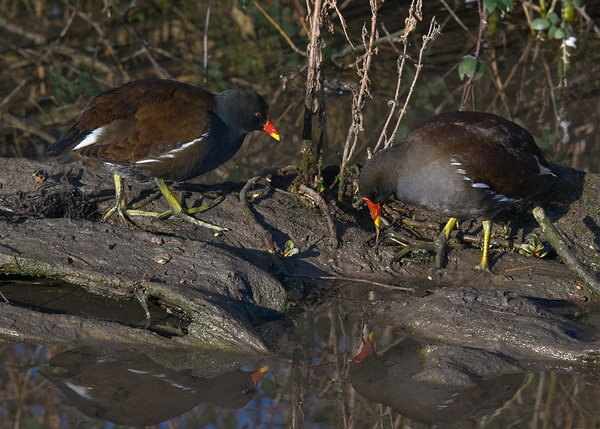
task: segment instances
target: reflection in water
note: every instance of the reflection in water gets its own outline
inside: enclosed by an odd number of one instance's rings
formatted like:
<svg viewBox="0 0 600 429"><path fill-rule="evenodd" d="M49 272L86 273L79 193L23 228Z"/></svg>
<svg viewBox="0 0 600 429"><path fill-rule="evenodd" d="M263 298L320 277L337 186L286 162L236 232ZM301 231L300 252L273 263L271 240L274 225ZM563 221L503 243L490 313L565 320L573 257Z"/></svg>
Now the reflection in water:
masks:
<svg viewBox="0 0 600 429"><path fill-rule="evenodd" d="M34 421L46 428L84 427L112 428L104 419L140 424L168 420L160 428L231 427L268 428L401 428L422 429L436 426L423 422L471 419L445 425L446 429L491 428L562 429L566 427L600 427L600 377L595 363L526 362L472 348L409 337L407 330L394 327L389 312L382 316L373 312L373 305L385 305L406 299L406 292L384 291L357 284L344 286L316 311L308 309L294 316L294 327L282 335L277 354L263 358L269 366L268 374L260 382L258 394L250 372L230 370L244 366L259 368L247 356L209 355L177 348L164 351L153 348L145 356L140 353L83 347L64 352L56 345L0 344L0 428L25 427L25 421ZM379 353L363 353L361 363L354 364L365 327L375 332ZM591 314L581 321L583 327L598 332L598 317ZM534 372L524 376L514 366ZM83 416L80 412L103 419L95 420ZM519 385L519 392L509 400Z"/></svg>
<svg viewBox="0 0 600 429"><path fill-rule="evenodd" d="M201 403L214 405L226 409L238 409L244 407L256 394L256 388L268 370L266 366L253 373L237 370L226 372L212 378L203 378L192 375L189 371L180 372L165 367L155 362L142 353L129 350L110 350L92 347L81 347L64 352L50 359L49 364L39 369L40 373L66 395L73 404L83 413L90 417L101 419L124 425L149 425L159 423L180 415Z"/></svg>
<svg viewBox="0 0 600 429"><path fill-rule="evenodd" d="M481 377L477 374L470 373L468 359L472 359L472 353L461 355L460 351L452 354L450 366L441 371L423 370L424 358L427 353L422 344L413 338L407 338L380 355L374 353L373 334L370 334L362 350L354 359L350 366L349 377L351 384L360 395L371 401L389 406L404 416L418 422L433 424L445 424L474 419L490 413L499 408L517 392L524 379L524 373L508 374L487 377ZM465 357L465 361L461 362L461 357ZM431 356L426 357L431 361Z"/></svg>

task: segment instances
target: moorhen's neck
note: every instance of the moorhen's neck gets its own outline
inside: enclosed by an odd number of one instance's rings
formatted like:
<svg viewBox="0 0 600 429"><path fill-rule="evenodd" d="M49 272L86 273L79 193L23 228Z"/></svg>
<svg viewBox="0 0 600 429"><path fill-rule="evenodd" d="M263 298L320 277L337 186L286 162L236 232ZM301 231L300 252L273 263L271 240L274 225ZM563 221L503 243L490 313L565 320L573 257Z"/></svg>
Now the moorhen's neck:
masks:
<svg viewBox="0 0 600 429"><path fill-rule="evenodd" d="M359 187L363 196L367 198L374 204L383 204L391 195L396 193L397 189L398 181L401 171L399 167L402 163L403 153L400 146L394 146L387 150L374 154L367 167L363 169L359 178Z"/></svg>

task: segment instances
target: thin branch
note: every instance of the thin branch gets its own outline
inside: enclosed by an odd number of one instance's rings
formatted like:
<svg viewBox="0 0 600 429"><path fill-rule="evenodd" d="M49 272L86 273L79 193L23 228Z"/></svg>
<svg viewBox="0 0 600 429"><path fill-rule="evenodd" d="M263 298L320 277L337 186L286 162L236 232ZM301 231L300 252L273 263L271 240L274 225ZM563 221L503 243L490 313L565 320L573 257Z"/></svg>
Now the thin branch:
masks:
<svg viewBox="0 0 600 429"><path fill-rule="evenodd" d="M161 78L171 78L170 74L164 68L160 66L154 58L152 54L148 44L145 39L142 38L129 19L129 14L132 9L130 8L123 14L123 20L127 28L136 39L140 45L144 50L146 56L153 66L157 73Z"/></svg>
<svg viewBox="0 0 600 429"><path fill-rule="evenodd" d="M399 64L399 75L395 99L391 102L392 106L390 114L376 146L373 152L377 151L381 142L385 140L384 149L390 146L394 143L396 135L413 93L423 65L423 56L430 42L434 40L437 35L440 34L440 27L437 23L435 17L432 17L428 31L428 33L422 37L423 43L420 49L418 61L416 65L415 64L416 70L411 85L397 119L394 129L389 138L385 139L386 132L386 128L397 104L402 72L402 68L404 65L405 56L402 57L401 64Z"/></svg>
<svg viewBox="0 0 600 429"><path fill-rule="evenodd" d="M254 4L257 8L267 19L279 32L293 50L300 55L305 57L308 55L303 51L296 47L296 46L293 42L289 37L271 16L267 13L265 9L261 7L257 0L254 0Z"/></svg>
<svg viewBox="0 0 600 429"><path fill-rule="evenodd" d="M338 199L341 200L344 188L346 169L348 163L355 151L359 133L363 130L363 108L367 96L371 97L368 86L370 81L368 76L373 56L378 51L374 46L374 42L378 37L377 27L376 29L378 11L381 4L375 0L371 0L371 24L370 31L367 31L366 24L363 27L362 35L365 52L362 65L357 72L361 78L360 83L360 89L354 93L352 109L352 122L349 128L342 157L342 161L340 171L340 182Z"/></svg>
<svg viewBox="0 0 600 429"><path fill-rule="evenodd" d="M260 236L267 251L277 253L279 250L274 242L271 234L263 227L259 223L251 210L246 197L249 190L253 188L256 183L262 178L268 175L280 171L280 168L270 168L262 171L258 174L250 179L241 190L239 197L243 213Z"/></svg>
<svg viewBox="0 0 600 429"><path fill-rule="evenodd" d="M479 57L480 51L483 40L483 32L487 24L487 16L485 8L483 5L481 0L477 0L478 9L479 15L479 31L477 39L476 48L474 55L476 61ZM469 97L473 81L477 73L473 72L470 76L465 86L465 91L461 103L460 110L464 110L466 104Z"/></svg>
<svg viewBox="0 0 600 429"><path fill-rule="evenodd" d="M581 15L587 23L588 25L592 27L597 36L600 37L600 29L599 27L589 15L585 9L585 6L577 6L574 2L576 10L581 14Z"/></svg>
<svg viewBox="0 0 600 429"><path fill-rule="evenodd" d="M588 286L588 290L597 298L600 294L600 283L597 278L586 270L584 266L580 263L563 238L561 232L554 226L541 207L538 206L533 209L533 214L546 237L561 258L570 269L574 273Z"/></svg>
<svg viewBox="0 0 600 429"><path fill-rule="evenodd" d="M212 0L208 0L207 8L205 20L205 24L203 34L203 51L204 73L204 81L206 85L208 77L208 32L212 2Z"/></svg>
<svg viewBox="0 0 600 429"><path fill-rule="evenodd" d="M331 209L327 203L321 195L313 189L303 184L299 185L299 191L304 193L314 200L316 202L327 221L328 226L328 230L330 234L334 248L339 248L339 243L335 226L333 219L330 213Z"/></svg>

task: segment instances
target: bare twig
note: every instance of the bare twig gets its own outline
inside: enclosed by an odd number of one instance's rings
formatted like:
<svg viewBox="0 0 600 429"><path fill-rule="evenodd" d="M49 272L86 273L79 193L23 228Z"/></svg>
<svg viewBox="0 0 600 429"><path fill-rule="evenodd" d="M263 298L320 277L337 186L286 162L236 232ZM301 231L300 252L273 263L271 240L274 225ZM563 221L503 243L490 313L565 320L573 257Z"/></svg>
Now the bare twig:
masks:
<svg viewBox="0 0 600 429"><path fill-rule="evenodd" d="M418 290L418 288L415 288L377 282L372 280L360 278L356 278L341 276L316 276L312 275L292 274L289 273L288 276L293 277L308 278L314 280L320 280L324 281L329 280L335 280L348 282L355 283L363 283L381 287L391 289L404 291L409 292L413 292Z"/></svg>
<svg viewBox="0 0 600 429"><path fill-rule="evenodd" d="M0 102L0 108L1 110L3 106L10 101L10 100L25 84L29 82L30 78L31 77L26 77L25 79L21 80L21 82L5 97Z"/></svg>
<svg viewBox="0 0 600 429"><path fill-rule="evenodd" d="M212 0L208 0L207 9L205 20L205 24L203 34L203 49L204 71L204 81L206 84L208 77L208 31L210 19L210 15L212 3Z"/></svg>
<svg viewBox="0 0 600 429"><path fill-rule="evenodd" d="M247 201L247 192L262 178L268 175L276 173L283 173L296 170L296 166L287 166L282 168L270 168L262 171L247 182L241 191L239 197L242 206L242 210L248 221L254 228L262 240L267 252L270 254L272 261L276 268L276 272L283 275L286 271L279 257L281 252L275 243L271 235L257 220Z"/></svg>
<svg viewBox="0 0 600 429"><path fill-rule="evenodd" d="M398 129L412 95L421 71L423 62L423 56L429 44L440 32L440 28L434 16L431 20L428 33L422 37L423 43L419 52L419 56L416 66L416 71L393 130L389 137L387 135L387 129L399 103L399 97L402 79L403 70L407 57L408 36L416 27L416 19L413 13L414 1L409 11L409 16L406 20L406 31L402 41L404 46L403 54L398 58L398 77L396 90L394 99L389 102L390 106L388 117L373 152L375 152L380 149L382 142L384 148L391 146L395 140Z"/></svg>
<svg viewBox="0 0 600 429"><path fill-rule="evenodd" d="M459 25L462 29L466 31L469 36L471 35L471 34L468 28L462 21L455 13L450 6L445 0L439 0L444 6L448 12L452 17Z"/></svg>
<svg viewBox="0 0 600 429"><path fill-rule="evenodd" d="M401 41L405 32L405 28L378 38L373 42L373 46L377 46L386 43L391 43ZM348 46L340 50L328 57L330 59L334 60L338 58L348 54L353 51L360 52L365 50L365 45L360 45L354 48ZM335 64L342 68L344 68L339 64Z"/></svg>
<svg viewBox="0 0 600 429"><path fill-rule="evenodd" d="M321 74L322 52L323 42L321 36L322 16L324 12L322 0L314 0L312 11L309 8L310 24L310 41L307 47L307 57L308 59L305 96L304 103L304 119L302 135L302 158L300 172L295 181L296 184L303 183L310 183L314 174L314 142L312 134L312 120L313 116L319 109L319 104L317 96L321 87Z"/></svg>
<svg viewBox="0 0 600 429"><path fill-rule="evenodd" d="M374 41L378 38L377 26L377 16L381 3L375 0L371 0L371 25L368 31L365 22L362 32L363 45L365 48L365 54L362 60L362 65L358 68L357 73L360 77L360 89L357 91L353 90L354 94L352 105L352 122L349 128L344 148L340 170L338 200L342 200L344 188L346 172L346 168L350 159L353 155L356 148L359 133L363 130L363 108L367 97L371 97L369 90L369 73L373 55L377 54L377 50L374 45Z"/></svg>
<svg viewBox="0 0 600 429"><path fill-rule="evenodd" d="M279 32L286 41L291 48L297 53L305 57L308 55L303 51L296 47L296 46L279 25L266 11L265 9L261 7L257 0L254 0L254 4L257 8L267 19Z"/></svg>
<svg viewBox="0 0 600 429"><path fill-rule="evenodd" d="M534 215L546 237L561 258L570 269L574 273L585 283L591 293L597 298L600 294L600 282L595 278L593 274L589 273L585 268L578 260L571 250L563 238L559 230L554 226L541 207L537 206L533 210Z"/></svg>
<svg viewBox="0 0 600 429"><path fill-rule="evenodd" d="M585 9L585 6L577 6L574 2L575 7L577 10L585 20L589 26L591 26L598 37L600 37L600 28L589 15Z"/></svg>
<svg viewBox="0 0 600 429"><path fill-rule="evenodd" d="M330 213L330 207L320 194L313 189L303 184L299 185L299 191L305 193L315 201L318 205L322 213L325 217L327 221L329 234L330 234L334 248L336 248L339 246L339 242L337 236L335 225Z"/></svg>
<svg viewBox="0 0 600 429"><path fill-rule="evenodd" d="M479 57L480 51L483 40L483 34L484 30L487 25L487 13L485 8L483 5L481 0L477 0L478 9L479 15L479 31L477 39L476 49L474 55L476 61ZM472 85L473 80L477 74L474 72L470 75L465 87L465 89L461 103L460 110L464 110L466 103L469 98L470 92Z"/></svg>
<svg viewBox="0 0 600 429"><path fill-rule="evenodd" d="M23 119L18 118L10 114L5 112L0 115L3 122L5 121L9 123L12 127L31 133L40 137L47 142L52 143L56 140L56 138L35 125Z"/></svg>
<svg viewBox="0 0 600 429"><path fill-rule="evenodd" d="M123 14L123 20L127 28L130 32L137 40L140 45L144 50L146 56L153 66L157 73L161 78L171 78L170 74L162 67L157 63L152 54L147 42L142 38L129 19L129 14L132 9L130 8Z"/></svg>

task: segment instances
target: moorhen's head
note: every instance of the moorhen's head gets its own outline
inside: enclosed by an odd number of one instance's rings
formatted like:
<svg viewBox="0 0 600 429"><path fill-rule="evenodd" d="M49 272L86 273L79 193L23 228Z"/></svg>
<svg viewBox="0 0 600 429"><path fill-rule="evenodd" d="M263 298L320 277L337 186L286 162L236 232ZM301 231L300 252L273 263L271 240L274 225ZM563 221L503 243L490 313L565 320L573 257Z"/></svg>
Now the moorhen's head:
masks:
<svg viewBox="0 0 600 429"><path fill-rule="evenodd" d="M226 124L242 134L246 134L252 131L258 130L262 130L274 138L279 141L280 137L278 133L270 119L269 108L267 104L261 96L252 90L239 89L225 91L216 95L216 101L215 112Z"/></svg>
<svg viewBox="0 0 600 429"><path fill-rule="evenodd" d="M396 170L388 165L390 162L389 158L378 156L381 152L374 155L365 165L362 170L358 180L359 191L370 210L372 218L377 228L379 228L381 210L381 206L396 190L397 181L393 176Z"/></svg>

